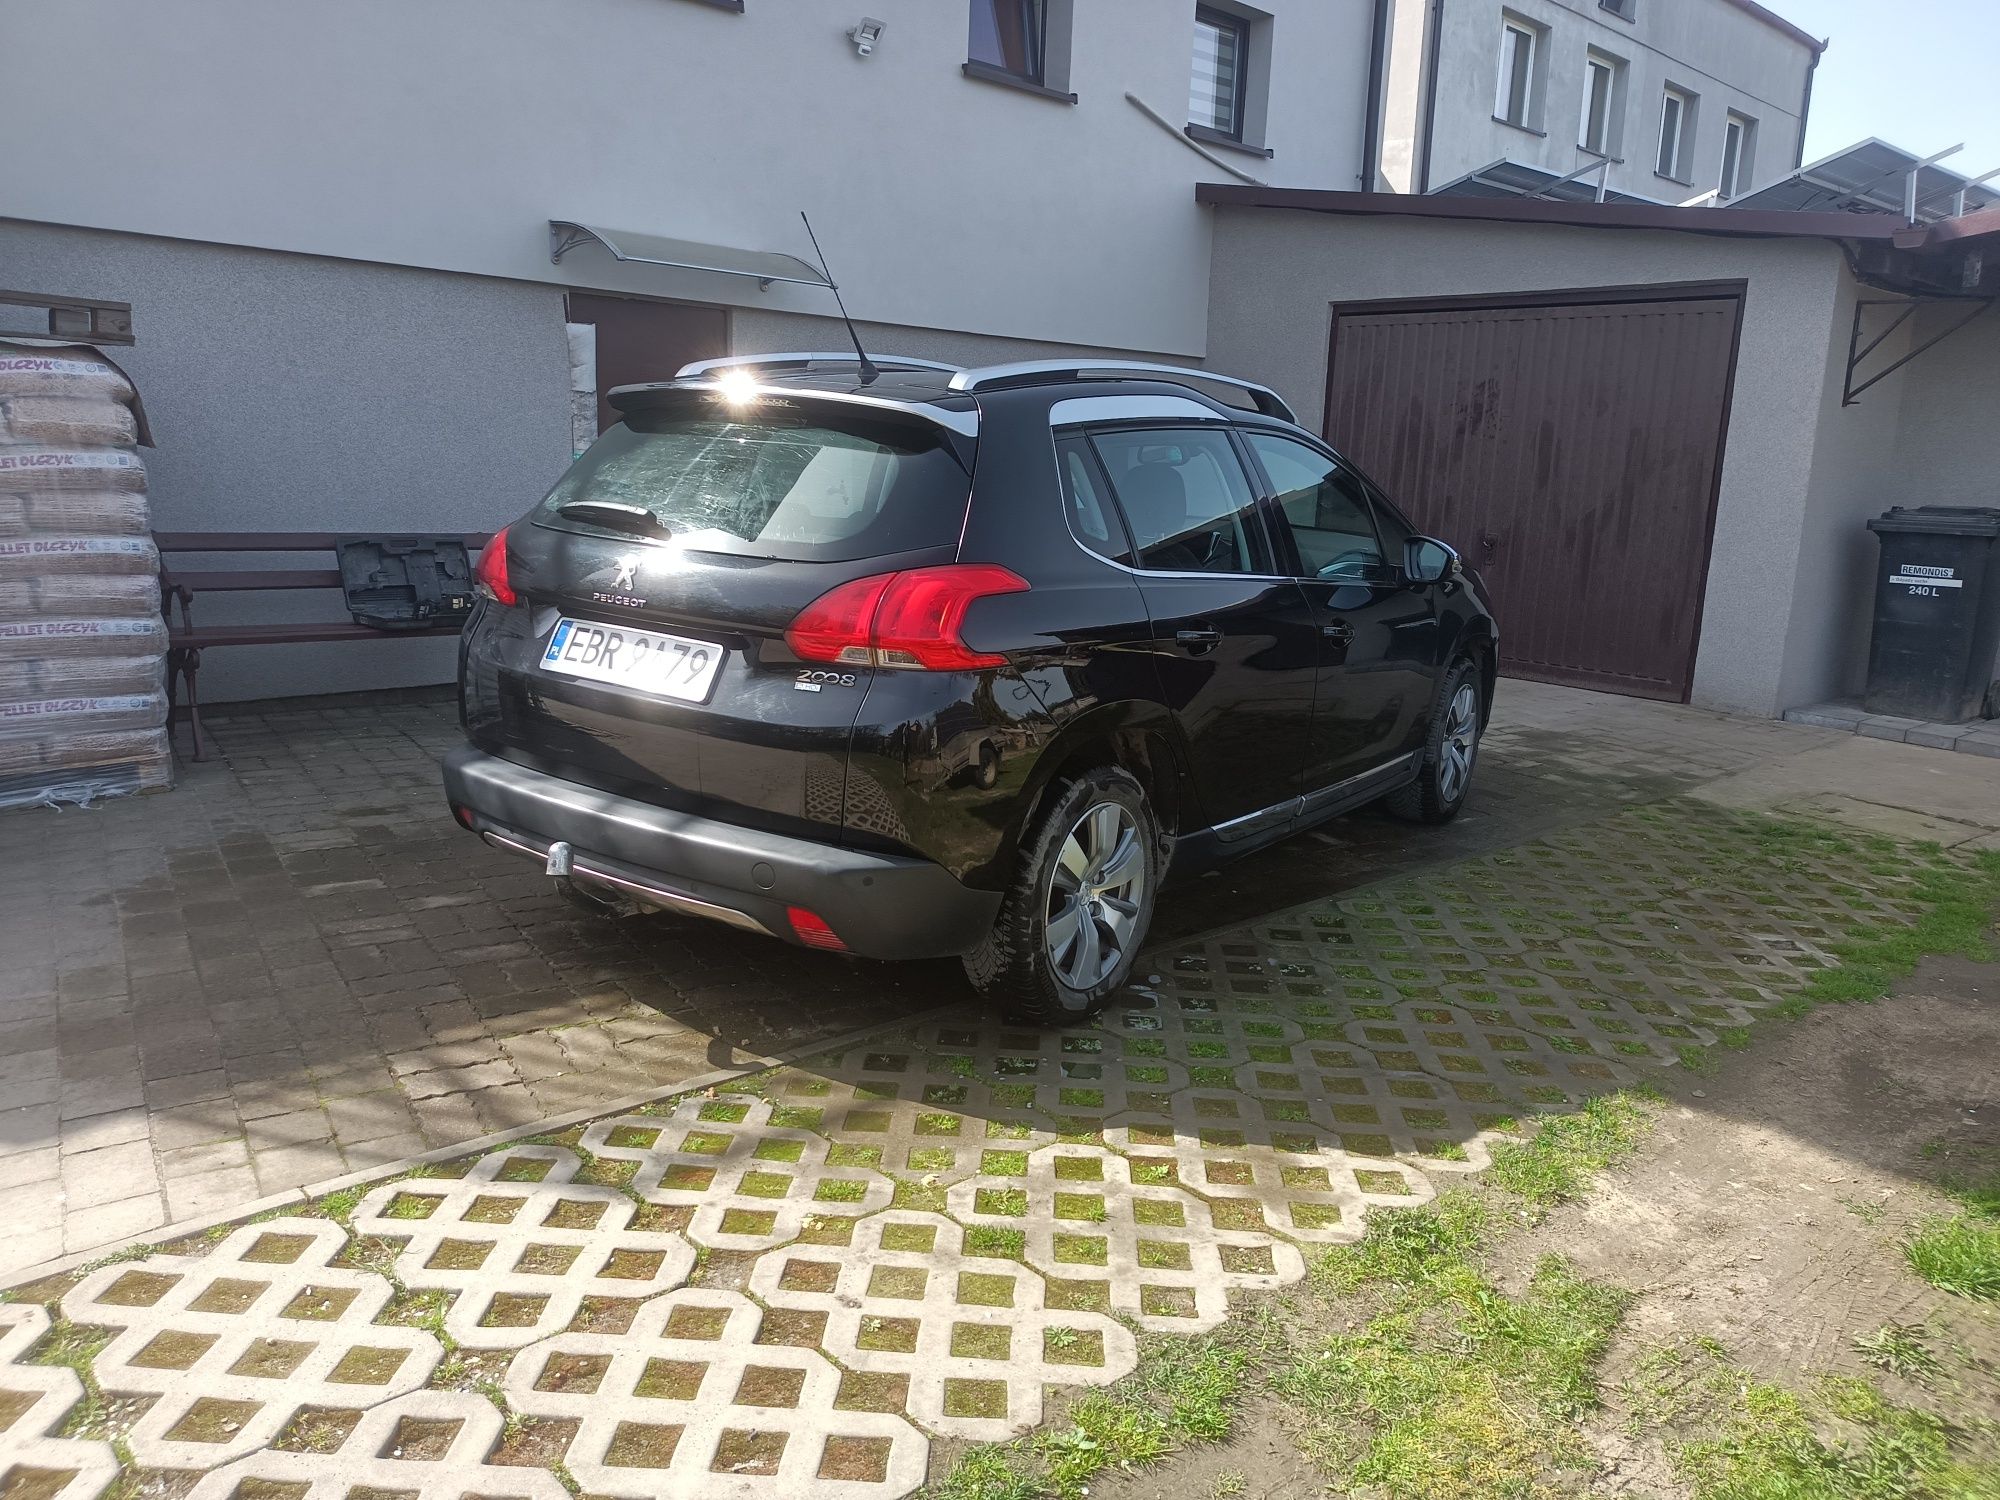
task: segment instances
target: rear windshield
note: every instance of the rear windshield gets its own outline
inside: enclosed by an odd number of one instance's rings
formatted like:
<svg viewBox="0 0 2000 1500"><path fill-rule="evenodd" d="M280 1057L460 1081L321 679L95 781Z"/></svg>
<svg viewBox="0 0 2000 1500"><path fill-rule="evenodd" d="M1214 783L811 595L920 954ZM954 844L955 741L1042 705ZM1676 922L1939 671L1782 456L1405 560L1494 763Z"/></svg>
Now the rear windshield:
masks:
<svg viewBox="0 0 2000 1500"><path fill-rule="evenodd" d="M644 507L670 531L676 544L690 549L775 559L843 561L955 544L961 534L971 479L939 432L928 423L834 410L829 405L770 401L742 411L707 401L631 412L576 460L544 501L540 519L568 528L599 530L587 515L563 515L564 508L584 499Z"/></svg>

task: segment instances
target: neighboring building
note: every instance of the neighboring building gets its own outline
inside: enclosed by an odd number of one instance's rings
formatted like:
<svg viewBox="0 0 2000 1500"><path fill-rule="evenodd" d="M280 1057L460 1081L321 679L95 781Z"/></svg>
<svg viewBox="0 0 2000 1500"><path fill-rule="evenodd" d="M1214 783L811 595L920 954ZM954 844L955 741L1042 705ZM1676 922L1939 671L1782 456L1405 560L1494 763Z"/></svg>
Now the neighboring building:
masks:
<svg viewBox="0 0 2000 1500"><path fill-rule="evenodd" d="M1390 21L1376 188L1401 192L1434 192L1503 162L1539 168L1561 176L1608 161L1604 178L1611 191L1659 202L1683 203L1713 190L1725 201L1783 176L1799 166L1813 75L1823 43L1751 0L1386 0Z"/></svg>

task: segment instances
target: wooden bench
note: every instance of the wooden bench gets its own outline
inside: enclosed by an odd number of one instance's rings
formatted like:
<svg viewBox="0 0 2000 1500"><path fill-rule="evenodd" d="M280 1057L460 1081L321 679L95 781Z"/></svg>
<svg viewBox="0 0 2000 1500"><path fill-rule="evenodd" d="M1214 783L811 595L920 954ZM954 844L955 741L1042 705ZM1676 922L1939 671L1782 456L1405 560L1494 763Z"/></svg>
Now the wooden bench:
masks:
<svg viewBox="0 0 2000 1500"><path fill-rule="evenodd" d="M389 632L357 623L350 616L337 621L197 626L192 613L195 597L206 594L342 588L339 568L182 569L169 562L174 555L334 553L346 534L281 532L251 533L167 532L153 534L161 555L160 606L169 628L167 680L169 734L177 714L180 684L184 683L195 761L205 758L197 686L203 650L213 647L331 642L458 634L458 622ZM474 556L491 537L485 533L470 533L461 538Z"/></svg>

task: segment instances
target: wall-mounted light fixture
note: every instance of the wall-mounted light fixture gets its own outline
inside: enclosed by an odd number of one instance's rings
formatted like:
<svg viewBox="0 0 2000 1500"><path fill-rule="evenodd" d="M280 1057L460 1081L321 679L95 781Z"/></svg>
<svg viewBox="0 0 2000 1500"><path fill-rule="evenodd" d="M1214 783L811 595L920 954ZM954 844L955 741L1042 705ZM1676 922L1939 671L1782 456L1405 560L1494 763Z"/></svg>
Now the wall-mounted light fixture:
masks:
<svg viewBox="0 0 2000 1500"><path fill-rule="evenodd" d="M846 33L855 48L858 56L865 58L871 55L884 32L886 22L872 18L865 18Z"/></svg>

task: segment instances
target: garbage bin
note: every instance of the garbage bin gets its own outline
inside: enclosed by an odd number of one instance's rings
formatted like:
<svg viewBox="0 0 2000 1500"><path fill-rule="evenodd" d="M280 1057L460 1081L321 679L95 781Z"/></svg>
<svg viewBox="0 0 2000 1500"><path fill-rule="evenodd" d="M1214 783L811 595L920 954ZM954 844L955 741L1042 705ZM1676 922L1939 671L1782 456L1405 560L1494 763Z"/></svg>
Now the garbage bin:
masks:
<svg viewBox="0 0 2000 1500"><path fill-rule="evenodd" d="M1869 667L1863 706L1870 712L1955 724L1978 717L1987 698L2000 645L2000 507L1896 506L1866 524L1879 537L1880 553Z"/></svg>

